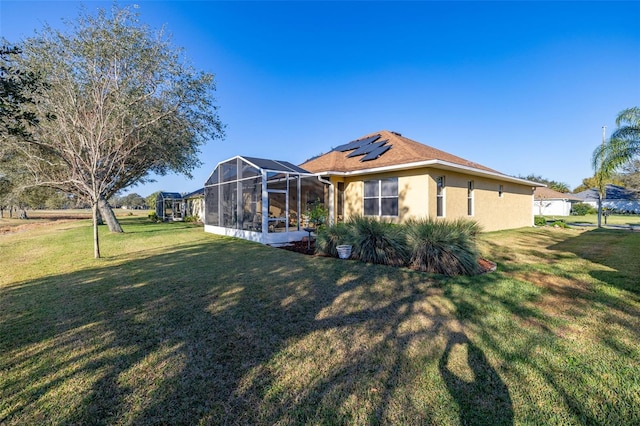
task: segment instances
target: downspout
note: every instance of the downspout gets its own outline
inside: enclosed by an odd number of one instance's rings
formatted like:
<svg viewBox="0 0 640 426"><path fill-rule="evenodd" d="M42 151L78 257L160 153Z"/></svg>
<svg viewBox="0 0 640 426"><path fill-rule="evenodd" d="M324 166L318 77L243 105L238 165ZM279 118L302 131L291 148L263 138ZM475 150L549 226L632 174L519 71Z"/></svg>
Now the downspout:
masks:
<svg viewBox="0 0 640 426"><path fill-rule="evenodd" d="M333 225L335 223L334 216L334 206L335 202L334 195L334 187L333 183L329 180L324 180L321 176L317 176L318 180L321 182L329 185L329 197L330 201L329 206L329 225Z"/></svg>

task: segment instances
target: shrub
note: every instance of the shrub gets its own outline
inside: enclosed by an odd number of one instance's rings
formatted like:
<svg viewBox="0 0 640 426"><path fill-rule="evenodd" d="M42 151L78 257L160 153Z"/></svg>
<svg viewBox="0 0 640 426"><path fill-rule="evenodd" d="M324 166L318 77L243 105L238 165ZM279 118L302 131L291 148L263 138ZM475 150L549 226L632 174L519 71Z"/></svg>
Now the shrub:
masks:
<svg viewBox="0 0 640 426"><path fill-rule="evenodd" d="M352 235L351 228L344 223L339 223L325 227L321 227L318 232L316 239L316 253L337 257L338 257L337 246L343 244L352 244L353 239Z"/></svg>
<svg viewBox="0 0 640 426"><path fill-rule="evenodd" d="M572 206L572 214L574 215L578 215L582 216L583 215L592 214L592 212L597 212L592 206L586 203L585 203L579 202L581 203L574 203Z"/></svg>
<svg viewBox="0 0 640 426"><path fill-rule="evenodd" d="M155 211L148 214L148 218L152 221L157 222L159 219L159 217Z"/></svg>
<svg viewBox="0 0 640 426"><path fill-rule="evenodd" d="M477 222L462 219L453 221L437 220L428 218L409 221L406 226L406 233L407 243L410 253L409 266L421 271L449 275L471 275L479 272L478 257L476 238L481 229Z"/></svg>
<svg viewBox="0 0 640 426"><path fill-rule="evenodd" d="M319 200L315 200L310 206L308 206L307 212L309 224L313 227L319 229L325 226L329 215L329 210L325 207L323 202Z"/></svg>
<svg viewBox="0 0 640 426"><path fill-rule="evenodd" d="M535 226L546 226L547 222L546 218L543 216L536 215L534 218L534 222Z"/></svg>
<svg viewBox="0 0 640 426"><path fill-rule="evenodd" d="M360 216L356 216L349 220L347 226L352 229L353 237L353 257L364 262L397 266L406 265L407 255L404 233L401 227L385 221Z"/></svg>
<svg viewBox="0 0 640 426"><path fill-rule="evenodd" d="M193 216L186 216L184 219L185 222L195 223L199 222L199 220L198 216L191 215Z"/></svg>
<svg viewBox="0 0 640 426"><path fill-rule="evenodd" d="M556 227L564 228L568 228L568 225L563 221L565 220L555 220L557 221L553 222L551 226Z"/></svg>

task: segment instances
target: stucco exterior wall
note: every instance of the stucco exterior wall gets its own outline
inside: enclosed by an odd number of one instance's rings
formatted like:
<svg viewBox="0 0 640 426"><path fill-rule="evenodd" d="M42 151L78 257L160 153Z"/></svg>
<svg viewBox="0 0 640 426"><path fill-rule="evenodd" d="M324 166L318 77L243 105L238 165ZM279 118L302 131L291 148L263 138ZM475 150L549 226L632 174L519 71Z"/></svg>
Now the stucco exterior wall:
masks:
<svg viewBox="0 0 640 426"><path fill-rule="evenodd" d="M335 186L340 181L345 183L344 198L344 214L345 220L354 215L363 215L363 202L364 180L398 177L398 216L385 218L397 223L402 223L411 218L436 217L436 198L437 190L436 177L445 176L444 219L468 218L475 220L487 231L533 226L533 198L531 186L430 168L412 170L348 177L335 176L330 179ZM469 217L467 207L468 181L473 181L473 215ZM334 191L334 201L337 207L338 191ZM502 184L502 196L498 191Z"/></svg>

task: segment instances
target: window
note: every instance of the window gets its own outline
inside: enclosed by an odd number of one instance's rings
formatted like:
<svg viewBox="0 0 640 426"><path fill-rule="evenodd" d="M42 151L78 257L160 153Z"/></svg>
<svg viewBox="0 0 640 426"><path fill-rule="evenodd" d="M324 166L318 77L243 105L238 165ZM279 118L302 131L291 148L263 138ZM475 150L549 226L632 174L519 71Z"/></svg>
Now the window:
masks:
<svg viewBox="0 0 640 426"><path fill-rule="evenodd" d="M436 198L436 213L437 217L444 217L445 212L444 211L444 207L445 185L445 176L441 176L436 178L437 187Z"/></svg>
<svg viewBox="0 0 640 426"><path fill-rule="evenodd" d="M398 178L389 178L385 179L373 180L364 182L364 215L369 216L398 216Z"/></svg>
<svg viewBox="0 0 640 426"><path fill-rule="evenodd" d="M344 218L344 195L345 187L344 182L338 182L337 185L337 216L338 222L343 222Z"/></svg>
<svg viewBox="0 0 640 426"><path fill-rule="evenodd" d="M467 202L468 213L467 211L468 216L473 216L474 211L473 207L473 197L474 185L474 181L468 181Z"/></svg>
<svg viewBox="0 0 640 426"><path fill-rule="evenodd" d="M500 199L501 198L503 197L503 185L499 185L498 194Z"/></svg>

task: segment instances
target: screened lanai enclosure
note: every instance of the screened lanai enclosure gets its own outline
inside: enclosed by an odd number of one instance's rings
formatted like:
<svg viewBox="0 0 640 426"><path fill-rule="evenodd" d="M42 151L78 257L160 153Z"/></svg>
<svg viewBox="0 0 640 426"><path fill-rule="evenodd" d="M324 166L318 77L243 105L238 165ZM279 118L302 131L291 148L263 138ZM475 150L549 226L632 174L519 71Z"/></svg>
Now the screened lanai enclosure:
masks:
<svg viewBox="0 0 640 426"><path fill-rule="evenodd" d="M168 220L179 221L183 220L183 206L184 200L181 194L176 192L159 192L156 201L156 213L159 218L164 221Z"/></svg>
<svg viewBox="0 0 640 426"><path fill-rule="evenodd" d="M311 206L318 201L328 206L330 183L307 171L288 162L238 156L229 160L219 163L205 185L205 231L221 235L233 236L268 244L298 241L309 235L305 228L309 228L308 213Z"/></svg>

